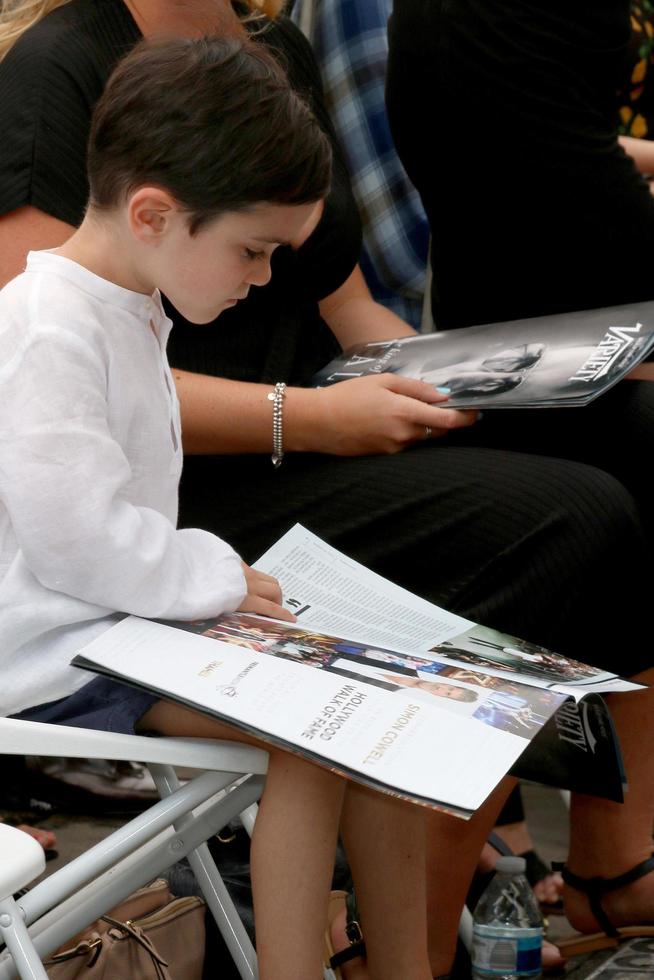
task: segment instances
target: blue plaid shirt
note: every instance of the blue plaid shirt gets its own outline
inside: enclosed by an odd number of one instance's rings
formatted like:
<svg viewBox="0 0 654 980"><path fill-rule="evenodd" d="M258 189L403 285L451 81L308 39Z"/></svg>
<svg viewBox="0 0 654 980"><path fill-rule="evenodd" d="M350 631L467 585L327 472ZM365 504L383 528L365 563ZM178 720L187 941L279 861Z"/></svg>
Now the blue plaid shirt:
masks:
<svg viewBox="0 0 654 980"><path fill-rule="evenodd" d="M327 104L348 162L355 195L363 221L364 245L361 261L362 270L374 297L419 330L420 326L429 238L429 226L419 197L405 173L395 151L386 115L384 95L388 47L386 27L393 0L315 0L313 47L321 70ZM297 1L292 17L298 22L302 0Z"/></svg>

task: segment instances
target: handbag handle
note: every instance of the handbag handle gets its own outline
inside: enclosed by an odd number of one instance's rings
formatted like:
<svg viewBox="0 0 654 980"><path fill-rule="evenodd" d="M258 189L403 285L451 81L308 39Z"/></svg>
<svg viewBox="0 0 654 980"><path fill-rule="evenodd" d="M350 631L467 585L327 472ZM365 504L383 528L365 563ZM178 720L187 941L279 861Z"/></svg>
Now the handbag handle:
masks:
<svg viewBox="0 0 654 980"><path fill-rule="evenodd" d="M158 952L150 940L139 927L135 927L129 922L124 922L107 915L101 917L111 928L104 938L96 933L91 939L80 942L75 948L63 951L52 956L46 961L47 965L53 965L91 954L85 968L90 969L95 965L102 953L102 947L113 932L113 938L130 938L137 942L147 953L151 959L157 980L170 980L170 975L168 971L168 963ZM116 936L115 933L122 933L122 936Z"/></svg>
<svg viewBox="0 0 654 980"><path fill-rule="evenodd" d="M106 915L100 917L115 929L125 933L140 944L152 958L158 977L162 980L168 980L169 977L167 969L168 965L167 961L161 957L150 940L139 927L135 927L129 922L123 922Z"/></svg>

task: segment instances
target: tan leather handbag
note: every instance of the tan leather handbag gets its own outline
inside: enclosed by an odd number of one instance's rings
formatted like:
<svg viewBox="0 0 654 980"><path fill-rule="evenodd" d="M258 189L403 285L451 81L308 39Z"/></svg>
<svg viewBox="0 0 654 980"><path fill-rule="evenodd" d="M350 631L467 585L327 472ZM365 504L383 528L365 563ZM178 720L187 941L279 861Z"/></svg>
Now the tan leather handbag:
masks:
<svg viewBox="0 0 654 980"><path fill-rule="evenodd" d="M131 896L44 961L49 980L201 980L205 946L204 902L195 896L172 899L167 882L159 879Z"/></svg>

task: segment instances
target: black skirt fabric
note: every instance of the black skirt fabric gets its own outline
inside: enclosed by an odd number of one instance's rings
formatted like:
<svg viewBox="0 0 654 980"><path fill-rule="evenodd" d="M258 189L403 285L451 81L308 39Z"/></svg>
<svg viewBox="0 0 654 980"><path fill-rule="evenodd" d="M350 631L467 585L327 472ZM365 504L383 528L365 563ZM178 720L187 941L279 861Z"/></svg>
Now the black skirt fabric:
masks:
<svg viewBox="0 0 654 980"><path fill-rule="evenodd" d="M638 572L651 544L649 489L643 462L654 450L654 385L628 381L587 409L514 413L488 413L474 428L417 446L399 455L346 458L317 455L288 455L276 471L267 456L187 458L181 488L182 523L213 528L229 539L248 562L254 560L297 520L358 561L425 598L480 623L541 644L569 656L630 676L651 666L651 653L643 647L649 586Z"/></svg>

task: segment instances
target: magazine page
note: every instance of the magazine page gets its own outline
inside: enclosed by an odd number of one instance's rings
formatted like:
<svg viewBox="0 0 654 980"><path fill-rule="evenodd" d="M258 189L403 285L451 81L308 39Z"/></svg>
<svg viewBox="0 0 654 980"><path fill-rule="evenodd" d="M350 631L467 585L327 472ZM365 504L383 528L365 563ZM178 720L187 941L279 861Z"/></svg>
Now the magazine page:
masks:
<svg viewBox="0 0 654 980"><path fill-rule="evenodd" d="M445 710L463 714L473 722L507 731L524 739L525 748L512 770L515 775L622 802L625 777L617 741L606 705L599 696L590 694L579 704L560 693L544 690L499 677L468 667L432 663L417 656L365 645L346 638L326 635L291 624L247 613L232 613L211 620L172 624L179 628L240 647L332 673L388 691L410 690L415 700Z"/></svg>
<svg viewBox="0 0 654 980"><path fill-rule="evenodd" d="M565 406L585 405L620 380L654 348L654 303L645 303L483 325L357 346L332 361L312 379L313 386L320 387L363 375L389 372L423 380L437 387L448 387L451 392L448 403L451 407L494 408Z"/></svg>
<svg viewBox="0 0 654 980"><path fill-rule="evenodd" d="M510 732L526 740L533 738L566 698L565 694L545 690L522 684L515 680L495 677L468 667L464 669L447 664L435 664L417 656L363 644L350 639L307 630L300 626L248 613L233 613L205 621L171 623L175 627L252 651L335 674L390 692L409 691L416 701L464 716L479 724Z"/></svg>
<svg viewBox="0 0 654 980"><path fill-rule="evenodd" d="M526 737L473 718L478 701L454 700L393 682L374 683L376 679L326 663L314 670L290 657L244 648L241 643L128 616L87 646L73 663L158 693L216 717L245 732L300 753L363 783L417 802L437 806L467 817L480 805L525 749ZM551 692L532 692L548 701L543 710L553 711L564 696Z"/></svg>
<svg viewBox="0 0 654 980"><path fill-rule="evenodd" d="M580 700L586 693L637 690L639 686L614 675L557 654L523 640L481 626L448 612L392 583L344 555L300 525L295 525L255 563L255 567L276 577L282 586L285 606L295 614L301 626L348 638L370 647L379 646L402 653L418 655L423 662L419 669L421 676L443 674L449 668L480 670L490 676L568 694Z"/></svg>

